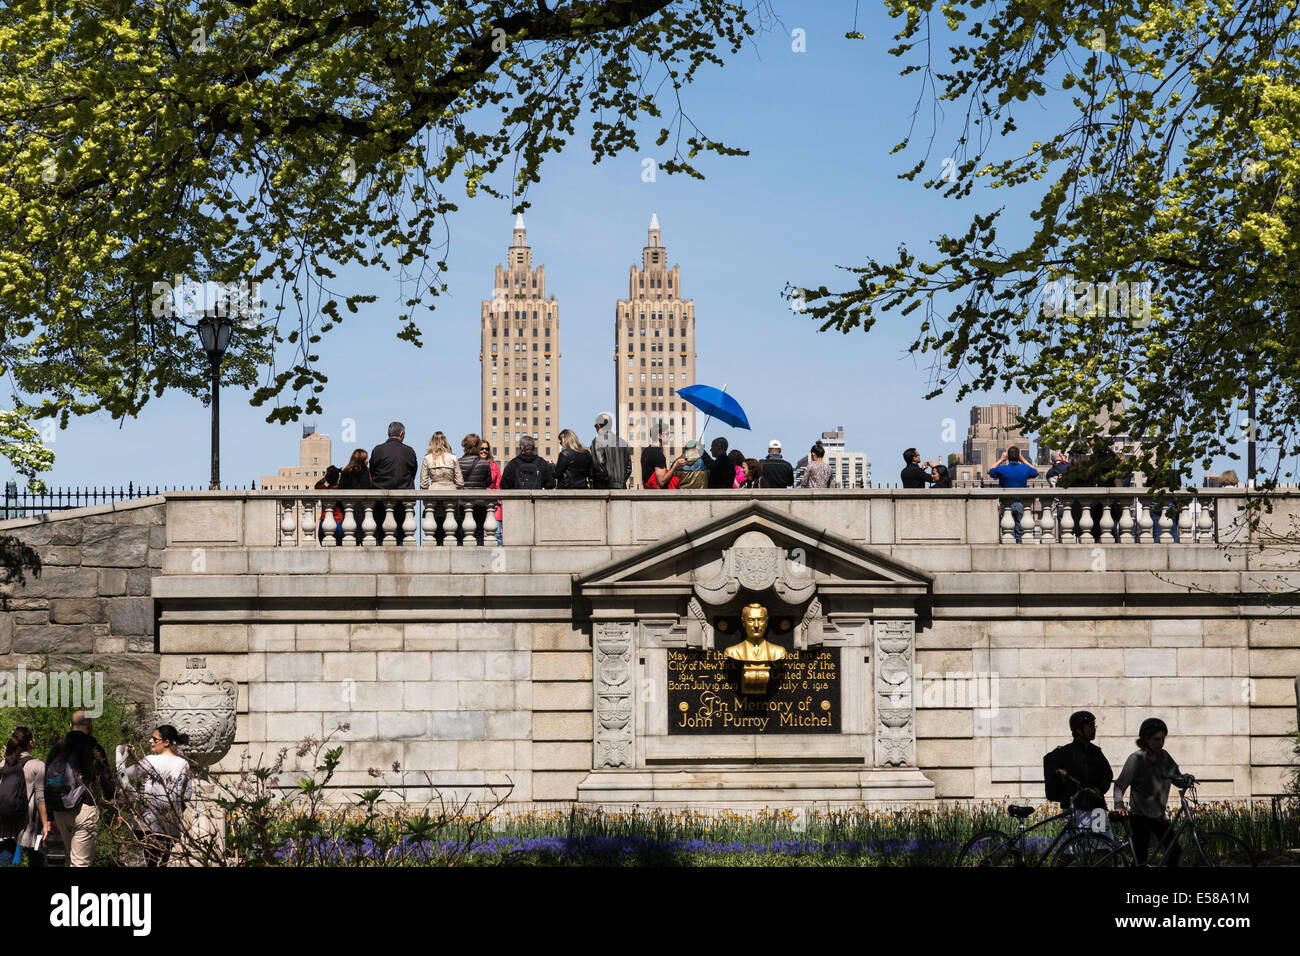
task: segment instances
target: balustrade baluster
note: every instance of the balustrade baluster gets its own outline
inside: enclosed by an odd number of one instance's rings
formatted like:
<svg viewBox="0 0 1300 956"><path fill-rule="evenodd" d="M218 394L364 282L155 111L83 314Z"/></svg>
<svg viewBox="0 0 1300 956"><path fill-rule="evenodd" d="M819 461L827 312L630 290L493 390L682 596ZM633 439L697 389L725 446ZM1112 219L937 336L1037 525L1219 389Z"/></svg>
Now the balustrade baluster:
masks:
<svg viewBox="0 0 1300 956"><path fill-rule="evenodd" d="M1165 545L1173 545L1173 539L1172 530L1174 523L1168 512L1168 508L1162 504L1159 510L1159 519L1158 524L1160 531L1160 538L1158 543Z"/></svg>
<svg viewBox="0 0 1300 956"><path fill-rule="evenodd" d="M474 516L473 509L473 502L466 502L464 511L463 530L464 537L462 542L469 546L478 546L476 533L478 529L478 524Z"/></svg>
<svg viewBox="0 0 1300 956"><path fill-rule="evenodd" d="M410 546L414 540L416 528L415 509L415 505L414 501L409 501L404 508L402 524L402 537L400 542L400 546L405 547Z"/></svg>
<svg viewBox="0 0 1300 956"><path fill-rule="evenodd" d="M1110 501L1103 498L1100 519L1100 542L1108 545L1115 542L1115 523Z"/></svg>
<svg viewBox="0 0 1300 956"><path fill-rule="evenodd" d="M1056 501L1053 499L1044 505L1042 513L1042 530L1041 543L1050 544L1056 543Z"/></svg>
<svg viewBox="0 0 1300 956"><path fill-rule="evenodd" d="M297 502L293 499L281 499L282 514L280 524L281 535L280 546L289 546L294 543L295 532L297 527L296 515L294 509Z"/></svg>
<svg viewBox="0 0 1300 956"><path fill-rule="evenodd" d="M1094 520L1091 511L1093 501L1089 498L1084 498L1082 502L1082 508L1079 523L1080 534L1079 539L1082 544L1090 546L1095 542L1092 533L1094 526Z"/></svg>
<svg viewBox="0 0 1300 956"><path fill-rule="evenodd" d="M1136 525L1134 517L1134 500L1130 499L1123 504L1119 525L1119 540L1121 544L1136 542L1134 533Z"/></svg>
<svg viewBox="0 0 1300 956"><path fill-rule="evenodd" d="M1077 538L1072 507L1073 503L1072 499L1064 499L1061 520L1061 543L1066 544L1073 544L1077 542Z"/></svg>
<svg viewBox="0 0 1300 956"><path fill-rule="evenodd" d="M442 529L444 533L444 546L452 547L455 542L456 523L454 503L445 501L446 509L442 523Z"/></svg>
<svg viewBox="0 0 1300 956"><path fill-rule="evenodd" d="M336 538L336 529L338 525L334 512L334 502L322 501L321 506L323 538L321 543L326 547L335 547L337 543Z"/></svg>
<svg viewBox="0 0 1300 956"><path fill-rule="evenodd" d="M351 500L344 504L343 515L343 546L348 547L357 547L357 527L355 506Z"/></svg>
<svg viewBox="0 0 1300 956"><path fill-rule="evenodd" d="M484 541L486 546L491 547L495 547L497 543L496 538L497 521L495 517L495 501L488 501L486 517L484 523Z"/></svg>
<svg viewBox="0 0 1300 956"><path fill-rule="evenodd" d="M433 501L424 499L423 504L422 526L423 534L423 547L436 547L436 520Z"/></svg>
<svg viewBox="0 0 1300 956"><path fill-rule="evenodd" d="M1190 500L1180 504L1177 521L1179 543L1194 544L1192 533L1193 525Z"/></svg>
<svg viewBox="0 0 1300 956"><path fill-rule="evenodd" d="M396 535L397 525L395 513L395 504L390 501L382 503L383 513L382 525L383 535L382 547L392 547L396 545Z"/></svg>
<svg viewBox="0 0 1300 956"><path fill-rule="evenodd" d="M315 544L316 523L315 518L317 501L302 498L301 505L300 525L302 534L299 543L299 547L308 547Z"/></svg>
<svg viewBox="0 0 1300 956"><path fill-rule="evenodd" d="M1150 510L1150 504L1139 499L1138 506L1137 526L1136 538L1139 543L1151 543L1154 524Z"/></svg>
<svg viewBox="0 0 1300 956"><path fill-rule="evenodd" d="M363 504L364 514L362 526L363 534L362 546L372 547L377 544L375 534L377 527L375 516L375 509L380 505L374 501L367 501Z"/></svg>
<svg viewBox="0 0 1300 956"><path fill-rule="evenodd" d="M999 504L1001 512L999 520L1000 535L999 538L1001 544L1007 544L1014 543L1014 523L1009 506L1010 502L1006 500L999 500Z"/></svg>
<svg viewBox="0 0 1300 956"><path fill-rule="evenodd" d="M1197 529L1196 544L1212 544L1214 540L1214 515L1211 510L1214 504L1214 500L1208 497L1199 499L1199 513L1197 523Z"/></svg>

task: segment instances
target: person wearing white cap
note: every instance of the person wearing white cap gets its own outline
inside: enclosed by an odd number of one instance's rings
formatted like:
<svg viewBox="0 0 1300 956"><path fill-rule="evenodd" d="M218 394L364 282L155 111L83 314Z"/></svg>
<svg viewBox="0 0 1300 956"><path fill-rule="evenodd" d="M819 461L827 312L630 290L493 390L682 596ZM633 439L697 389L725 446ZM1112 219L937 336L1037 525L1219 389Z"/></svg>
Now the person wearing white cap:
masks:
<svg viewBox="0 0 1300 956"><path fill-rule="evenodd" d="M761 464L763 481L763 488L788 488L794 485L794 474L793 467L782 456L782 446L780 441L774 438L768 444L768 454Z"/></svg>

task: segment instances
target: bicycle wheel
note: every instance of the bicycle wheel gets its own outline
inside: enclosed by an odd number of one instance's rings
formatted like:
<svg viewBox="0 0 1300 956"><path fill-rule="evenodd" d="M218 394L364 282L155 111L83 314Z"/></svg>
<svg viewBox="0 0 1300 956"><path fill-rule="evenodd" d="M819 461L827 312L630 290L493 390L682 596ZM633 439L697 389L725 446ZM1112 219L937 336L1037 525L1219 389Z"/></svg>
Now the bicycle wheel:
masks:
<svg viewBox="0 0 1300 956"><path fill-rule="evenodd" d="M1245 843L1234 835L1222 832L1197 833L1183 841L1179 863L1179 867L1252 867L1256 865L1253 853Z"/></svg>
<svg viewBox="0 0 1300 956"><path fill-rule="evenodd" d="M1074 835L1063 842L1053 854L1050 862L1053 867L1116 867L1124 864L1122 849L1124 845L1102 833L1083 832Z"/></svg>
<svg viewBox="0 0 1300 956"><path fill-rule="evenodd" d="M960 867L981 867L1012 866L1017 864L1014 838L1001 831L994 829L987 829L978 832L963 846L958 856L956 865Z"/></svg>

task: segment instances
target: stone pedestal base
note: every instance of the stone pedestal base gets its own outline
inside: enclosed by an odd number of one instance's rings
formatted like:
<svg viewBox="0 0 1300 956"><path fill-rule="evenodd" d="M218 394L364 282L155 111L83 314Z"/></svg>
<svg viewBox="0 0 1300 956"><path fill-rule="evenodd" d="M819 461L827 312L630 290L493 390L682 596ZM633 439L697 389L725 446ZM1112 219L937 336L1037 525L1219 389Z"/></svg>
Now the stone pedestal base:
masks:
<svg viewBox="0 0 1300 956"><path fill-rule="evenodd" d="M935 785L916 768L867 769L826 766L785 767L778 769L715 766L703 769L594 770L578 787L578 803L607 805L678 806L759 809L766 807L798 806L813 803L846 806L875 801L934 801Z"/></svg>

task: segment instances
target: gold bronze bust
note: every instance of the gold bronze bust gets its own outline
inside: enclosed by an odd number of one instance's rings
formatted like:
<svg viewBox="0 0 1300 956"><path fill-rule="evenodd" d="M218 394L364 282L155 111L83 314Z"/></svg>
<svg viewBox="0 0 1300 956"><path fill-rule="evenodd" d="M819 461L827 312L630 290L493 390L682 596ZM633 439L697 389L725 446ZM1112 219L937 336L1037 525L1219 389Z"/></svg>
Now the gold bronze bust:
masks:
<svg viewBox="0 0 1300 956"><path fill-rule="evenodd" d="M747 639L726 648L724 652L728 658L743 662L745 666L742 676L741 693L765 693L770 674L769 662L781 660L788 655L786 649L765 639L768 620L767 610L760 604L754 603L743 607L740 618Z"/></svg>

